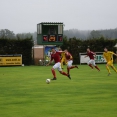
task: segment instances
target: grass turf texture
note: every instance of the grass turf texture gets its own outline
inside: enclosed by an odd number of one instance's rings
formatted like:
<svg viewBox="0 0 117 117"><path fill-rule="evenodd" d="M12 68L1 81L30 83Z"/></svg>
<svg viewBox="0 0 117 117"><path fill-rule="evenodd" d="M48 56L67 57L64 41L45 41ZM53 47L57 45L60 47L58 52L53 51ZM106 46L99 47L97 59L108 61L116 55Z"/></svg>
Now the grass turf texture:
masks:
<svg viewBox="0 0 117 117"><path fill-rule="evenodd" d="M117 74L112 70L112 74L111 76L107 76L107 70L105 69L105 65L99 65L101 72L99 72L95 69L96 70L92 70L86 65L81 65L80 64L79 69L75 69L71 70L71 74L72 80L70 80L66 77L60 74L56 71L57 76L57 80L55 81L51 81L50 85L45 83L47 78L52 78L52 75L50 70L51 66L47 67L43 66L36 66L14 67L0 67L0 117L116 117L117 115ZM64 71L66 71L66 69L64 66Z"/></svg>

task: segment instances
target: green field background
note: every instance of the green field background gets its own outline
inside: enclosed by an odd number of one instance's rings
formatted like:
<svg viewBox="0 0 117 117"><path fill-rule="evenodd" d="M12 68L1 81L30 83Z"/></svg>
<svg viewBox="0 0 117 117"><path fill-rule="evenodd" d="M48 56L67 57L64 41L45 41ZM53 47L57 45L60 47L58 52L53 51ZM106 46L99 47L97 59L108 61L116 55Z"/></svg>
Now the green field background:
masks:
<svg viewBox="0 0 117 117"><path fill-rule="evenodd" d="M51 83L50 84L46 84L46 79L49 78L53 78L51 72L51 66L45 67L47 66L35 66L13 67L0 67L0 117L117 117L117 73L116 73L111 69L112 74L109 76L107 76L107 71L104 64L99 66L101 70L99 73L96 69L92 70L86 65L79 65L79 69L72 69L70 74L72 79L70 80L65 76L61 75L57 70L56 72L57 76L57 80L55 81L51 81ZM64 66L64 71L66 71L66 66ZM115 66L117 69L117 64Z"/></svg>

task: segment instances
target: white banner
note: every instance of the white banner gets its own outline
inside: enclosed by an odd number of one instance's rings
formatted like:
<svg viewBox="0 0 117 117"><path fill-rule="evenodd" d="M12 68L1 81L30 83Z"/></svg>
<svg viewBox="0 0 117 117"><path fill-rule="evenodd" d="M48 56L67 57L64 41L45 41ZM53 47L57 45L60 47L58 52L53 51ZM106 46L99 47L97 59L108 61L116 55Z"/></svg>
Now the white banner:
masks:
<svg viewBox="0 0 117 117"><path fill-rule="evenodd" d="M106 61L103 57L103 52L96 52L95 62L98 63L106 63ZM80 57L80 64L85 63L87 63L90 59L91 58L87 57L86 58L84 57L88 54L84 53L79 53Z"/></svg>

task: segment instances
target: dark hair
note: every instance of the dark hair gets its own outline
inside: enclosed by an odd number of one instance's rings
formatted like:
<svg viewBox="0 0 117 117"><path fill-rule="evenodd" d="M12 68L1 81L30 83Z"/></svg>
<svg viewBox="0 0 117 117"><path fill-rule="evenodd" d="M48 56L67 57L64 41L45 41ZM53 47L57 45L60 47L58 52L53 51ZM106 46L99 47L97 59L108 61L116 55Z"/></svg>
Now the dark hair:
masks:
<svg viewBox="0 0 117 117"><path fill-rule="evenodd" d="M52 47L51 49L56 49Z"/></svg>
<svg viewBox="0 0 117 117"><path fill-rule="evenodd" d="M67 51L68 51L68 49L64 49Z"/></svg>
<svg viewBox="0 0 117 117"><path fill-rule="evenodd" d="M106 47L104 47L104 49L109 49Z"/></svg>
<svg viewBox="0 0 117 117"><path fill-rule="evenodd" d="M59 50L62 50L60 47Z"/></svg>
<svg viewBox="0 0 117 117"><path fill-rule="evenodd" d="M89 46L87 49L91 50L90 49Z"/></svg>

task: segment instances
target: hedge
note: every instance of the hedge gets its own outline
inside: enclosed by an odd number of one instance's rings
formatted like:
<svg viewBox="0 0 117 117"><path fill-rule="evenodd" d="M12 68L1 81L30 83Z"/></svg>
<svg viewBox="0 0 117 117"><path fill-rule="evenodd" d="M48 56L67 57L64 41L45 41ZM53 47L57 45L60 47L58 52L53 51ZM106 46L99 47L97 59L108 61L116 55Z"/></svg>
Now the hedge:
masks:
<svg viewBox="0 0 117 117"><path fill-rule="evenodd" d="M2 39L1 37L0 42L0 55L4 55L15 54L22 54L22 63L26 65L31 65L32 63L32 49L33 43L32 36L31 38L21 39L15 40L17 39Z"/></svg>
<svg viewBox="0 0 117 117"><path fill-rule="evenodd" d="M80 62L79 55L79 53L85 53L87 48L89 47L92 51L97 52L102 52L104 51L104 47L105 47L109 48L107 49L116 53L116 48L114 46L116 45L117 41L117 39L106 39L103 37L95 39L91 39L83 40L74 38L76 37L68 39L66 38L68 37L65 37L63 43L64 44L60 47L64 50L64 49L68 49L68 50L73 56L74 65L75 64L81 63ZM116 58L114 55L114 59Z"/></svg>

